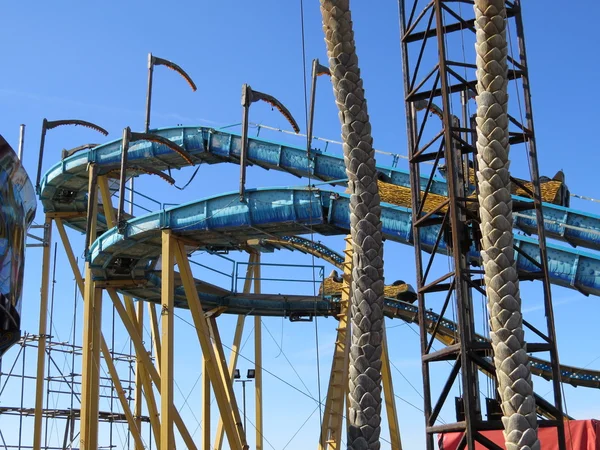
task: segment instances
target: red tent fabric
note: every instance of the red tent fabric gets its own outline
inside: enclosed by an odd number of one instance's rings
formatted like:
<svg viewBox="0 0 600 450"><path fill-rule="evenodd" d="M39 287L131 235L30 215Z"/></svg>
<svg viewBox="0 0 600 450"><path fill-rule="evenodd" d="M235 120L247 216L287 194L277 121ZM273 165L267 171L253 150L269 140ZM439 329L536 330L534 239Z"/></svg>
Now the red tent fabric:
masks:
<svg viewBox="0 0 600 450"><path fill-rule="evenodd" d="M565 430L567 441L567 448L575 450L600 450L600 421L591 419L593 420L576 420L565 422ZM540 428L538 432L542 450L558 450L556 428ZM439 436L438 443L440 450L456 450L463 433L444 433ZM502 431L484 431L483 435L504 449L504 440ZM485 450L483 446L476 444L477 449Z"/></svg>

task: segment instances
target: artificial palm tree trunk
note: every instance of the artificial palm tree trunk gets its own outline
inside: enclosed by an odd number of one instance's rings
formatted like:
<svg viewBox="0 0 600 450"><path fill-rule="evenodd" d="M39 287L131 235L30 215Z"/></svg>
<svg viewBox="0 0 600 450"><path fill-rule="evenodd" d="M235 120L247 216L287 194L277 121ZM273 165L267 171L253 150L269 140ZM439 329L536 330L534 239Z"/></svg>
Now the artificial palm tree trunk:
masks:
<svg viewBox="0 0 600 450"><path fill-rule="evenodd" d="M371 128L358 63L353 34L349 0L321 0L320 2L332 82L342 128L343 151L347 175L349 180L351 233L353 245L352 299L351 303L352 335L350 352L348 426L348 448L379 450L380 446L381 398L381 367L383 315L383 248L380 215L380 199L378 191L374 153L372 145Z"/></svg>
<svg viewBox="0 0 600 450"><path fill-rule="evenodd" d="M512 205L509 174L509 152L507 76L506 10L504 0L475 0L477 68L477 150L480 212L482 239L482 256L484 267L488 310L490 315L491 337L503 415L504 433L507 450L528 449L540 449L537 433L536 409L524 335L518 277L514 258Z"/></svg>

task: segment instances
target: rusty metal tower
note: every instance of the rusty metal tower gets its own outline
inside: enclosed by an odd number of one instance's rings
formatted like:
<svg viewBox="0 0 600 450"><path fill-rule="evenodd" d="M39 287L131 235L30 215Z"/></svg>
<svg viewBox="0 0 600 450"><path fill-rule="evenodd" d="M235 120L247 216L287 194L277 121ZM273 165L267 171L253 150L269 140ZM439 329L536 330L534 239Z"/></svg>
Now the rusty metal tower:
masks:
<svg viewBox="0 0 600 450"><path fill-rule="evenodd" d="M453 431L464 432L460 448L474 449L477 442L490 449L501 449L480 433L484 430L502 429L496 398L488 398L488 420L483 419L478 371L495 374L490 342L478 339L475 332L476 314L474 308L473 293L485 294L483 270L478 261L479 235L475 147L476 131L469 108L475 108L476 64L465 56L473 49L475 38L473 1L399 0L399 7L409 162L411 176L413 231L417 275L427 449L434 450L434 434ZM535 264L536 270L519 274L519 280L541 280L547 331L541 331L524 320L524 327L540 341L527 344L528 352L549 352L553 373L553 403L536 396L540 426L557 426L560 449L565 448L560 375L549 283L540 184L521 9L519 0L506 2L509 32L518 50L515 56L508 54L509 88L521 99L523 112L509 115L511 153L527 152L531 183L527 184L511 179L532 201L514 201L514 211L533 210L538 225L539 251L537 257L526 256ZM438 351L431 350L440 321L431 329L426 328L425 313L432 308L442 316L455 309L458 325L455 341ZM441 425L435 424L453 387L458 384L461 394L456 400L457 422ZM440 393L433 393L430 371L441 368L439 361L449 361L452 367ZM420 241L424 233L436 236L434 248L425 248ZM447 178L447 189L434 179L439 170ZM429 178L427 183L421 181L421 174Z"/></svg>

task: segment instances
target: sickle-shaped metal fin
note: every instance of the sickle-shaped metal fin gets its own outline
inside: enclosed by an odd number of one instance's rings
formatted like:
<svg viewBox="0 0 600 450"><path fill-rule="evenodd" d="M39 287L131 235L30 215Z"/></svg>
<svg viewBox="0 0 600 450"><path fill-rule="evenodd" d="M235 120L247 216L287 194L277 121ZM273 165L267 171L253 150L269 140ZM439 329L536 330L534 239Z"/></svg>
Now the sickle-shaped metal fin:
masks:
<svg viewBox="0 0 600 450"><path fill-rule="evenodd" d="M296 121L288 109L278 100L274 97L268 94L253 90L247 85L245 85L247 90L245 93L248 98L245 100L249 103L255 102L261 100L266 102L270 104L274 107L278 109L282 115L286 118L296 133L300 133L300 129ZM244 98L242 101L244 102Z"/></svg>
<svg viewBox="0 0 600 450"><path fill-rule="evenodd" d="M63 149L62 154L62 159L64 159L71 156L76 153L80 151L93 148L99 145L100 144L92 143L88 143L68 150L67 149Z"/></svg>
<svg viewBox="0 0 600 450"><path fill-rule="evenodd" d="M429 107L429 111L437 116L442 120L443 120L443 112L440 107L432 103L431 102L431 106ZM424 100L417 101L412 103L414 104L416 110L418 111L422 110L427 109L429 103L428 100L423 99Z"/></svg>
<svg viewBox="0 0 600 450"><path fill-rule="evenodd" d="M101 127L93 123L86 121L75 119L48 121L45 117L43 120L41 134L39 155L35 189L38 194L40 193L40 183L43 160L45 141L46 131L64 125L80 125L102 133L104 136L108 135L108 131Z"/></svg>
<svg viewBox="0 0 600 450"><path fill-rule="evenodd" d="M312 69L313 71L313 75L316 76L326 75L331 76L331 73L329 68L325 66L321 65L318 59L314 59L313 61L313 65Z"/></svg>
<svg viewBox="0 0 600 450"><path fill-rule="evenodd" d="M175 180L163 172L156 169L134 165L128 164L127 169L133 171L142 172L149 175L154 175L158 176L165 181L172 185L175 184ZM107 172L105 175L111 178L117 178L120 174L120 168L116 168Z"/></svg>
<svg viewBox="0 0 600 450"><path fill-rule="evenodd" d="M178 65L168 60L151 55L151 64L155 65L162 65L180 74L187 82L190 86L193 91L198 90L194 82L190 76Z"/></svg>
<svg viewBox="0 0 600 450"><path fill-rule="evenodd" d="M108 135L108 131L101 127L93 123L86 121L74 119L70 119L66 120L46 121L45 124L45 128L48 130L61 126L66 125L78 125L86 127L94 130L106 136Z"/></svg>
<svg viewBox="0 0 600 450"><path fill-rule="evenodd" d="M173 142L159 135L154 134L150 133L145 133L131 132L130 138L130 142L144 140L161 144L166 146L177 153L183 158L191 165L194 165L192 158L192 155Z"/></svg>

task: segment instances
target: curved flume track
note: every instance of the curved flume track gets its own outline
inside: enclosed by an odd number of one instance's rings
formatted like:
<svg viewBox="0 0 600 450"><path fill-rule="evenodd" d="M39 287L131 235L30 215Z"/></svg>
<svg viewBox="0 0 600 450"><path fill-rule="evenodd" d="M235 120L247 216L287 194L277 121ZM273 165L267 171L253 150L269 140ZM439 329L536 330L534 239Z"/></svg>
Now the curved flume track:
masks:
<svg viewBox="0 0 600 450"><path fill-rule="evenodd" d="M259 242L262 247L292 250L296 250L313 255L343 270L344 259L342 255L317 242L295 236L285 236L279 239L270 238L264 239ZM595 388L600 388L600 371L568 366L561 364L561 373L563 381L572 385ZM436 322L440 322L436 337L436 339L446 345L452 345L456 342L457 324L453 321L440 316L432 311L427 311L425 315L428 330L433 332ZM387 297L384 306L386 316L390 318L399 318L409 323L418 324L418 306L410 302ZM535 375L548 379L552 376L552 370L549 362L542 359L530 356L532 371ZM331 295L331 299L337 301L341 295L341 291L339 295ZM488 339L478 334L477 339L481 341Z"/></svg>
<svg viewBox="0 0 600 450"><path fill-rule="evenodd" d="M121 156L121 140L117 140L89 149L84 149L62 160L49 170L43 178L40 195L45 211L80 213L80 217L70 217L68 226L83 231L85 227L85 220L87 184L87 163L97 163L101 174L111 173L117 178ZM301 177L307 177L336 185L344 185L347 180L343 158L313 149L309 160L306 149L257 138L249 137L248 163L267 169L285 172ZM172 141L192 155L194 162L207 164L230 163L239 164L241 137L232 132L203 127L173 127L151 131L156 134ZM546 203L544 210L547 237L576 246L600 251L600 216ZM141 141L131 145L128 154L129 163L138 167L158 170L179 169L190 165L164 145ZM393 167L378 166L381 178L389 184L410 189L409 172ZM524 213L515 216L515 229L530 234L536 234L536 223L534 217ZM431 192L441 195L447 194L446 182L440 178L434 178ZM513 196L514 202L528 202L526 198ZM128 171L128 175L145 173L142 171ZM98 231L102 232L106 227L103 221ZM423 187L428 179L422 178Z"/></svg>
<svg viewBox="0 0 600 450"><path fill-rule="evenodd" d="M246 203L240 203L238 193L221 195L130 219L122 235L115 229L107 230L103 217L99 217L99 232L104 233L91 245L90 256L94 279L99 283L110 281L120 292L149 301L160 301L160 272L155 266L160 254L160 230L170 228L176 235L185 237L190 252L201 250L244 250L251 244L300 249L337 265L341 257L320 244L308 244L297 236L313 232L325 235L346 235L349 229L348 195L312 188L248 189ZM51 168L42 179L40 195L45 212L61 218L68 227L85 232L88 163L96 163L101 174L113 173L120 163L120 141L114 141L70 156ZM228 312L292 317L317 315L328 316L337 313L336 300L295 295L237 294L198 280L196 285L204 307L226 306ZM345 177L343 159L318 152L309 162L305 150L253 138L250 142L250 162L265 168L286 171L298 176L308 176L341 185ZM183 147L198 162L214 163L227 162L238 163L240 139L236 134L205 128L178 127L155 131ZM596 254L550 245L549 252L552 283L600 296L600 259ZM545 214L555 219L546 227L551 237L596 250L600 249L600 217L548 204ZM140 142L130 148L128 159L137 166L164 170L186 167L188 163L166 147L156 143ZM386 239L410 245L412 240L410 208L382 203L383 232ZM596 372L562 365L564 380L575 385L599 387L600 375ZM393 299L386 299L386 315L416 321L416 306ZM394 168L380 168L386 180L397 186L409 186L408 173ZM534 238L514 236L520 252L535 260L537 242ZM454 334L453 322L441 319L442 339L451 339ZM549 373L549 365L541 360L533 360L533 372L546 377ZM518 268L524 272L536 270L530 259L517 255ZM176 282L176 306L186 308L187 302L181 284ZM432 230L421 237L429 248L433 248L436 232ZM516 222L524 231L533 231L536 221ZM446 192L444 180L435 180L437 192L442 195ZM479 254L473 250L470 257L472 264L479 264ZM429 313L428 318L433 324L438 318ZM438 250L446 251L443 241Z"/></svg>

